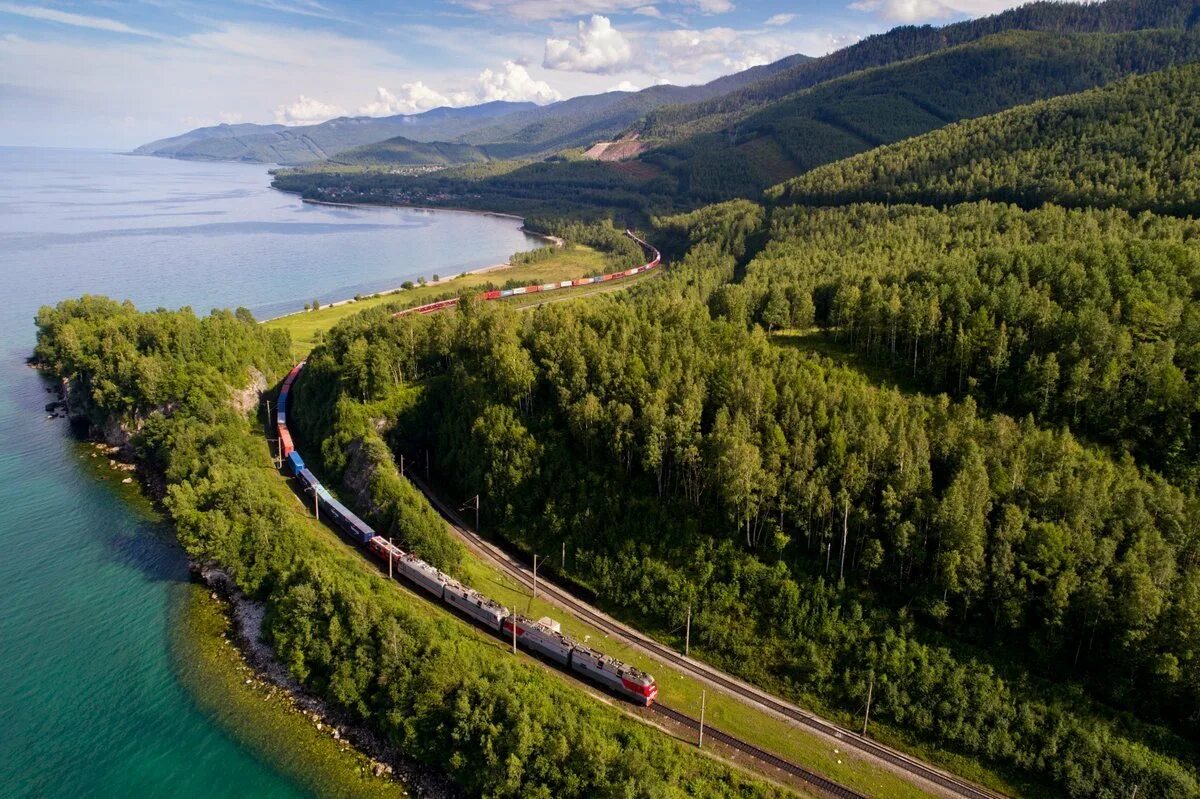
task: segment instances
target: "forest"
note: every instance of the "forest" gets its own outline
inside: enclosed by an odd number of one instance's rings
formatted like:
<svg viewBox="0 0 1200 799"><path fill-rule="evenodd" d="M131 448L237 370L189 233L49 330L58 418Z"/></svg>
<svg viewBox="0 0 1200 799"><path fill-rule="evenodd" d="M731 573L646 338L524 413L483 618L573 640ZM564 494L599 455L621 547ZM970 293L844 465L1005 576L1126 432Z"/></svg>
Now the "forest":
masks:
<svg viewBox="0 0 1200 799"><path fill-rule="evenodd" d="M1019 417L989 413L970 395L960 400L890 388L771 336L760 319L755 274L804 252L806 236L858 226L865 250L921 260L924 232L912 227L872 243L871 208L817 216L795 237L795 209L770 220L768 242L756 252L765 210L743 200L660 221L664 237L691 247L664 277L620 297L549 306L526 313L470 302L457 313L414 319L372 311L340 323L313 357L325 384L313 406L318 421L328 408L360 397L380 408L396 393L421 387L419 399L387 419L396 453L431 448L439 476L459 498L482 492L485 526L526 551L571 551L566 577L590 588L603 605L646 628L669 636L692 608L692 651L755 682L816 707L853 714L874 687L873 718L904 739L967 755L1072 796L1123 797L1137 784L1145 796L1196 796L1197 708L1200 704L1200 507L1193 493L1141 465L1028 413ZM1049 241L1100 247L1140 224L1156 244L1181 247L1189 226L1121 215L981 206L963 211L958 246L970 256L1037 231ZM802 324L823 310L783 276L762 295L781 324ZM745 285L734 281L748 257Z"/></svg>
<svg viewBox="0 0 1200 799"><path fill-rule="evenodd" d="M1197 120L1200 116L1200 66L1193 64L1128 79L1080 94L1040 102L938 129L934 132L820 167L768 191L771 201L819 206L864 202L905 202L940 205L988 199L1034 208L1048 202L1069 206L1110 207L1194 216L1200 211L1196 174Z"/></svg>
<svg viewBox="0 0 1200 799"><path fill-rule="evenodd" d="M39 311L36 359L47 372L77 383L93 425L122 423L137 431L133 442L142 466L163 489L162 502L174 522L179 541L193 561L223 566L247 595L266 603L266 632L280 660L300 682L341 709L371 725L414 758L449 773L467 794L497 797L772 797L782 793L701 755L599 703L529 662L512 658L475 631L413 599L373 571L331 531L308 519L273 470L264 436L254 433L263 420L235 409L230 397L249 382L251 368L278 379L289 366L287 334L266 330L243 310L197 317L189 310L140 313L130 304L88 296ZM450 566L455 555L444 526L422 497L417 505L406 501L416 490L398 478L379 495L398 500L377 509L410 532L433 520L429 541L409 538L435 558L439 545Z"/></svg>

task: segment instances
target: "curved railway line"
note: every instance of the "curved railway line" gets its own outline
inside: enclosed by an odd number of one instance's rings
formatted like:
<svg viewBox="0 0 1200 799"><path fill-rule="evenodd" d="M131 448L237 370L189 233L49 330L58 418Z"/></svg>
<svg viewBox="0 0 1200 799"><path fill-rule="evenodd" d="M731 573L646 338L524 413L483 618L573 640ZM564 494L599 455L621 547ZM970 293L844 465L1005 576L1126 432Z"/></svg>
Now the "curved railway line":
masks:
<svg viewBox="0 0 1200 799"><path fill-rule="evenodd" d="M876 761L881 761L893 771L918 780L942 795L972 799L1004 799L1003 795L974 784L871 739L841 727L797 706L702 662L684 655L614 619L544 578L538 578L539 593L581 620L659 661L728 694L816 732ZM455 534L469 546L530 591L533 584L532 574L525 564L466 526L458 514L417 477L407 475L447 520ZM764 752L765 757L755 753L764 751L749 743L726 735L728 745L806 780L797 770L808 772L795 764L780 767L776 761L788 762ZM822 777L817 777L844 792L832 794L843 797L862 796ZM666 708L669 713L679 712Z"/></svg>
<svg viewBox="0 0 1200 799"><path fill-rule="evenodd" d="M841 727L791 703L702 662L682 654L620 622L544 578L539 583L542 594L554 604L597 629L652 658L738 700L799 725L876 762L940 796L968 799L1005 799L1003 795L974 784L885 745ZM473 550L530 591L534 585L534 576L524 563L468 527L456 512L415 475L406 475L442 514L453 532ZM710 738L800 780L823 795L839 799L866 799L866 796L759 747L706 725L705 732ZM627 230L627 234L653 256L651 262L629 271L573 282L485 293L478 298L485 300L601 282L634 275L660 265L659 251ZM700 722L681 712L657 702L650 709L681 726L697 731ZM395 315L426 314L459 304L460 297L403 310Z"/></svg>

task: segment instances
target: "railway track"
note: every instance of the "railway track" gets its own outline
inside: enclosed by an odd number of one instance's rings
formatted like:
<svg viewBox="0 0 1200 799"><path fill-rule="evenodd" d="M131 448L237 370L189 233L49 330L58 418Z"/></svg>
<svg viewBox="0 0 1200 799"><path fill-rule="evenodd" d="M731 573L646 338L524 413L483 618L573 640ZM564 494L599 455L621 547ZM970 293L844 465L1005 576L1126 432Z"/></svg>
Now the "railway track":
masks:
<svg viewBox="0 0 1200 799"><path fill-rule="evenodd" d="M707 738L717 741L732 749L737 750L803 781L823 795L838 799L868 799L865 795L837 783L794 763L708 725L704 726L704 734ZM651 705L651 710L681 725L698 732L701 724L696 719L660 703Z"/></svg>
<svg viewBox="0 0 1200 799"><path fill-rule="evenodd" d="M940 795L965 799L1006 799L1003 795L974 784L883 744L839 726L797 706L695 659L686 656L612 618L542 577L538 582L539 591L563 609L609 635L637 648L656 660L691 676L726 693L798 724L861 754L884 764L892 771L921 783ZM448 522L458 537L528 589L532 589L533 577L526 565L467 527L460 516L415 475L408 475ZM743 751L756 750L762 753L764 761L775 765L789 762L728 735L731 746ZM852 792L837 796L859 796Z"/></svg>

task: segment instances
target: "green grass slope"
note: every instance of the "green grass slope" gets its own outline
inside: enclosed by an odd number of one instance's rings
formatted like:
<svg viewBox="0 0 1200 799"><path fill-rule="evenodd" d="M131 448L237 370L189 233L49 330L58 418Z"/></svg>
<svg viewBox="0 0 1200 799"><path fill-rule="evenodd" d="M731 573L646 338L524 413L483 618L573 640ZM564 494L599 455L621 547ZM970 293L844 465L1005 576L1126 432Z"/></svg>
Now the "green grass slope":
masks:
<svg viewBox="0 0 1200 799"><path fill-rule="evenodd" d="M1123 81L1107 87L1016 108L998 114L953 125L913 139L877 149L821 168L771 189L768 196L780 202L816 205L841 205L860 201L917 203L940 205L988 199L1035 207L1047 202L1075 206L1098 206L1194 215L1200 213L1200 129L1200 65L1193 64Z"/></svg>

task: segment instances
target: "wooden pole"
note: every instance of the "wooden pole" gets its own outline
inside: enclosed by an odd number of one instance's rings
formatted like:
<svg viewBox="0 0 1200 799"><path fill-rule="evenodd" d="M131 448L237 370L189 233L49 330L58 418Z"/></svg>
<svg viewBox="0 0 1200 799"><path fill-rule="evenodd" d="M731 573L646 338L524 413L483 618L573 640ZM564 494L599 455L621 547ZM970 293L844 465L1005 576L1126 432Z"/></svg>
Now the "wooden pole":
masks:
<svg viewBox="0 0 1200 799"><path fill-rule="evenodd" d="M314 503L314 515L319 522L319 511L318 496L317 492L314 487L313 489L309 489L312 491Z"/></svg>
<svg viewBox="0 0 1200 799"><path fill-rule="evenodd" d="M565 558L566 544L565 539L562 543L561 568L565 573Z"/></svg>
<svg viewBox="0 0 1200 799"><path fill-rule="evenodd" d="M702 749L703 745L704 725L706 705L706 690L702 690L702 702L700 718L698 748Z"/></svg>
<svg viewBox="0 0 1200 799"><path fill-rule="evenodd" d="M533 559L533 590L532 599L536 600L537 592L537 578L538 556L536 553Z"/></svg>
<svg viewBox="0 0 1200 799"><path fill-rule="evenodd" d="M512 629L512 645L513 655L517 654L517 623L518 617L515 610L511 617Z"/></svg>
<svg viewBox="0 0 1200 799"><path fill-rule="evenodd" d="M690 646L690 627L692 611L690 603L687 612L687 616L685 632L685 656L689 656Z"/></svg>
<svg viewBox="0 0 1200 799"><path fill-rule="evenodd" d="M475 498L475 504L476 518L475 529L477 533L480 529L480 496L478 493Z"/></svg>
<svg viewBox="0 0 1200 799"><path fill-rule="evenodd" d="M392 541L389 537L388 542L388 551L387 553L389 569L389 574L388 572L389 579L393 579L393 560L392 545Z"/></svg>

